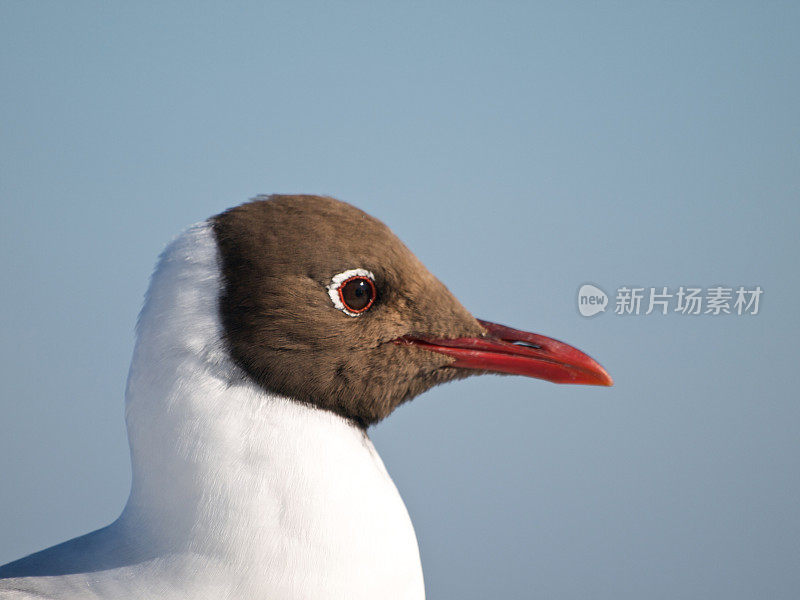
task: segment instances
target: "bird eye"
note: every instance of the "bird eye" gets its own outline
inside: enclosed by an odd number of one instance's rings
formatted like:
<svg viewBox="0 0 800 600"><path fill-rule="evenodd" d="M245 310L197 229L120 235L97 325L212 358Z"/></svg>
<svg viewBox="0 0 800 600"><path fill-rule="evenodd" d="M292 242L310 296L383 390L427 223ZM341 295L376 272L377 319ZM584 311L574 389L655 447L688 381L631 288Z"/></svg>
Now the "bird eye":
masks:
<svg viewBox="0 0 800 600"><path fill-rule="evenodd" d="M362 269L352 269L333 276L331 284L327 288L330 297L335 307L350 316L358 316L368 310L372 305L376 297L376 289L374 283L374 275L369 271Z"/></svg>

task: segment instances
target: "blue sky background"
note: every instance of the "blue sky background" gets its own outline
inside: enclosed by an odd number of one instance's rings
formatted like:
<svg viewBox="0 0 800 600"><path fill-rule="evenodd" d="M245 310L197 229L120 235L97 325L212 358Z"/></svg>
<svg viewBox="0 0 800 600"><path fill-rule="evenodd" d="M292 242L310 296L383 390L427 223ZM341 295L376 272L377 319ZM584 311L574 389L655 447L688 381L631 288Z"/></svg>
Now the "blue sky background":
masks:
<svg viewBox="0 0 800 600"><path fill-rule="evenodd" d="M351 202L385 221L477 316L567 340L598 358L617 380L614 389L559 386L521 378L482 377L437 388L403 407L371 433L415 520L430 598L796 598L800 583L800 372L798 368L800 215L800 8L790 3L204 3L3 2L0 6L1 111L0 328L0 564L106 524L117 516L127 497L130 476L123 416L123 392L136 318L154 261L166 242L186 226L263 192L327 193ZM613 292L618 286L762 286L759 316L579 316L575 291L587 281Z"/></svg>

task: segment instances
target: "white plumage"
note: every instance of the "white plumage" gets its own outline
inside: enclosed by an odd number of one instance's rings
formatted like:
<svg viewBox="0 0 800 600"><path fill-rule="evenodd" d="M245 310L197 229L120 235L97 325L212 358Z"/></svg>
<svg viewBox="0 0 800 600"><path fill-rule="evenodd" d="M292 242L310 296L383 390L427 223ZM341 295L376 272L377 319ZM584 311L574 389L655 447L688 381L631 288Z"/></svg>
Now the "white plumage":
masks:
<svg viewBox="0 0 800 600"><path fill-rule="evenodd" d="M415 599L425 597L416 537L403 502L366 433L342 417L265 392L239 373L222 346L218 307L221 282L217 246L208 222L191 227L167 247L153 276L138 326L138 335L126 393L126 415L133 467L132 493L120 518L108 527L1 567L0 576L27 573L34 576L0 579L0 598L112 598L118 600L154 598L262 599Z"/></svg>

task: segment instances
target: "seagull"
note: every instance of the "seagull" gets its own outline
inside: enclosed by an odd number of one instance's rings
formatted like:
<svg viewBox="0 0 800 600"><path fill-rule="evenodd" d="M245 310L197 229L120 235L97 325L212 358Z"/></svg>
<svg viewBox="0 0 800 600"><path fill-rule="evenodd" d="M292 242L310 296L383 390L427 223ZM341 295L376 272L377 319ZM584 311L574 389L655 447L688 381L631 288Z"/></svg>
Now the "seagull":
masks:
<svg viewBox="0 0 800 600"><path fill-rule="evenodd" d="M407 509L366 432L399 406L435 385L481 373L516 374L562 383L608 386L613 382L603 367L581 351L551 338L476 319L383 223L347 203L328 197L304 195L261 196L190 227L168 245L157 263L137 325L137 337L125 393L127 427L132 459L132 488L125 509L113 524L0 567L0 599L24 599L422 599L425 594L417 540Z"/></svg>

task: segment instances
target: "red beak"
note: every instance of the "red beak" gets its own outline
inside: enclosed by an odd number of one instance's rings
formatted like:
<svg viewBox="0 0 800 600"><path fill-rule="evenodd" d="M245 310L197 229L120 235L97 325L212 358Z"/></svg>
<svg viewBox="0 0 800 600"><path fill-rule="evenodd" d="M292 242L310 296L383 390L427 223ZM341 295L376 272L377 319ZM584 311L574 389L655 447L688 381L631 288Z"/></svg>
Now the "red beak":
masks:
<svg viewBox="0 0 800 600"><path fill-rule="evenodd" d="M457 359L449 366L533 377L557 383L611 386L614 382L603 367L589 356L574 347L548 337L511 328L486 321L477 320L489 333L485 337L445 339L414 336L405 336L395 341L400 344L411 344L430 351L447 355Z"/></svg>

